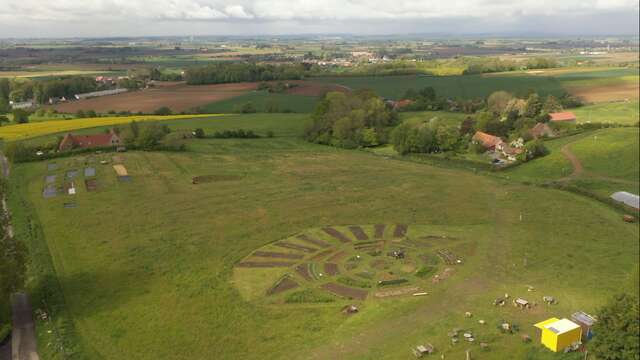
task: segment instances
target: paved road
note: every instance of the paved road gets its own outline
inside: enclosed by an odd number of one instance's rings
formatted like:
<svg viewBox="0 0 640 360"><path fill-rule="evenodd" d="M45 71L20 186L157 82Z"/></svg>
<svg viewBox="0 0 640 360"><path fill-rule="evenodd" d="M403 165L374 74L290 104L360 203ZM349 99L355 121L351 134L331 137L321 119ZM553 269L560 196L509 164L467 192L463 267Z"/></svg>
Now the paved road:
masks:
<svg viewBox="0 0 640 360"><path fill-rule="evenodd" d="M13 295L12 300L12 319L13 323L12 342L12 360L40 360L37 351L37 346L35 330L35 325L33 319L33 313L28 296L24 293L20 292Z"/></svg>
<svg viewBox="0 0 640 360"><path fill-rule="evenodd" d="M35 325L33 319L33 314L28 295L22 291L13 295L12 300L12 321L13 327L10 347L12 360L40 360L37 351L37 345L35 329ZM0 152L0 162L2 165L2 176L8 178L10 174L10 167L7 158ZM6 198L2 197L2 210L9 216L9 210L6 203ZM13 237L13 229L11 224L8 224L6 231L9 236ZM7 350L3 347L0 351L0 357L4 356L3 352Z"/></svg>

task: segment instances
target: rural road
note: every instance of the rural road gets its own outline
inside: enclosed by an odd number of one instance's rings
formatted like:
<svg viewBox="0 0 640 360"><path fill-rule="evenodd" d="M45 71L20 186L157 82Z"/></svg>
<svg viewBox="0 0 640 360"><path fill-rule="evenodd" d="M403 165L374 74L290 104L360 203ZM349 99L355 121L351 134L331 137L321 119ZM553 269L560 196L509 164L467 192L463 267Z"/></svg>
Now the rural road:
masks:
<svg viewBox="0 0 640 360"><path fill-rule="evenodd" d="M35 325L33 319L33 314L28 295L23 292L18 292L13 295L11 304L12 306L12 326L11 343L10 347L11 351L11 360L40 360L37 351L37 345L35 329ZM2 165L2 174L5 179L9 178L10 172L9 162L4 154L0 153L0 162ZM10 219L10 214L6 202L6 198L3 194L2 203L6 218ZM13 226L8 222L6 230L8 236L13 237ZM0 348L1 360L4 360L4 356L7 351L5 348L10 346L6 345Z"/></svg>

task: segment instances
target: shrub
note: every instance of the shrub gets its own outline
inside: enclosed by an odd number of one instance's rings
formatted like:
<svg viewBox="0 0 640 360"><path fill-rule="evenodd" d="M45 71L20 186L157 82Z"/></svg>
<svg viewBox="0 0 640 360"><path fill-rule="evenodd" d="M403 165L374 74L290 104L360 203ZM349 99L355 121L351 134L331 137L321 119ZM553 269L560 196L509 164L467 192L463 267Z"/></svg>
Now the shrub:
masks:
<svg viewBox="0 0 640 360"><path fill-rule="evenodd" d="M172 110L168 107L166 105L155 110L154 114L157 115L170 115L172 114Z"/></svg>
<svg viewBox="0 0 640 360"><path fill-rule="evenodd" d="M200 139L205 137L205 133L203 129L202 128L198 128L193 131L195 137Z"/></svg>
<svg viewBox="0 0 640 360"><path fill-rule="evenodd" d="M611 360L634 359L638 359L640 351L640 330L639 326L640 320L638 298L627 294L622 294L616 296L604 307L598 312L598 320L592 329L595 335L593 340L589 345L598 359Z"/></svg>

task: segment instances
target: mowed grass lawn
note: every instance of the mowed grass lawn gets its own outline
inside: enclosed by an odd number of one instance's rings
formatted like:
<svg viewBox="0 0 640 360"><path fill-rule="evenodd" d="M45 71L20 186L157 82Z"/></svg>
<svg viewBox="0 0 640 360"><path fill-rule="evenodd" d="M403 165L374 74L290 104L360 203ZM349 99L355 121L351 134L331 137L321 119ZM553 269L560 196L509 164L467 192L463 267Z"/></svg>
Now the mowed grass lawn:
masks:
<svg viewBox="0 0 640 360"><path fill-rule="evenodd" d="M308 118L300 115L241 116L168 122L172 128L199 126L210 132L226 127L245 127L260 131L273 126L277 137L247 140L215 139L190 140L187 152L133 152L121 154L133 182L118 182L111 166L98 165L98 192L88 193L79 185L77 195L44 199L41 194L47 166L44 162L15 165L12 174L14 190L10 202L13 208L25 201L38 228L42 231L80 341L79 349L86 358L125 359L282 359L408 359L411 347L431 341L447 358L460 359L468 347L477 359L558 359L539 345L533 323L554 316L568 317L575 310L593 311L621 289L637 287L638 225L621 222L620 214L598 202L561 191L524 186L456 170L437 168L411 162L388 160L365 152L340 150L303 142L298 135ZM264 305L243 300L232 281L233 265L258 247L313 227L335 224L374 224L378 223L434 224L465 230L464 239L476 245L460 250L465 260L448 280L429 286L427 296L364 301L358 314L347 318L339 311L348 301L319 305ZM540 303L543 295L554 295L560 302L554 307L538 306L529 311L492 306L493 299L506 293ZM474 329L477 343L451 346L446 333L455 327ZM525 345L518 335L501 335L495 327L501 319L517 323L535 341ZM57 159L59 177L67 169L84 167L84 157ZM231 180L191 185L193 175L229 175ZM31 230L24 222L16 218L18 236L27 239ZM40 331L39 342L44 349L53 335ZM488 353L478 349L480 340L491 344ZM63 208L64 203L74 201L77 208ZM471 311L475 317L466 320L464 311ZM486 319L488 325L479 325L477 319ZM537 291L526 292L529 285Z"/></svg>
<svg viewBox="0 0 640 360"><path fill-rule="evenodd" d="M589 105L573 109L570 110L575 113L578 122L580 123L593 122L612 123L628 125L632 125L637 124L640 120L640 103L637 101L629 101L627 102L623 102L605 103Z"/></svg>

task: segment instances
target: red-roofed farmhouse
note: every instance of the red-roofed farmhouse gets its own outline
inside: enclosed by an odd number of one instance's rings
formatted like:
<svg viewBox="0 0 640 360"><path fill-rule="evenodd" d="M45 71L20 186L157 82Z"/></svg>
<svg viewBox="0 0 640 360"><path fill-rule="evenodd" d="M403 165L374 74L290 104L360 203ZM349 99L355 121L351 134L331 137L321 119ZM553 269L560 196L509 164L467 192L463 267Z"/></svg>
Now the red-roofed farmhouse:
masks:
<svg viewBox="0 0 640 360"><path fill-rule="evenodd" d="M93 148L104 147L119 146L121 142L120 138L112 129L109 133L89 135L73 135L69 133L65 135L59 145L58 151L67 151L76 148Z"/></svg>

